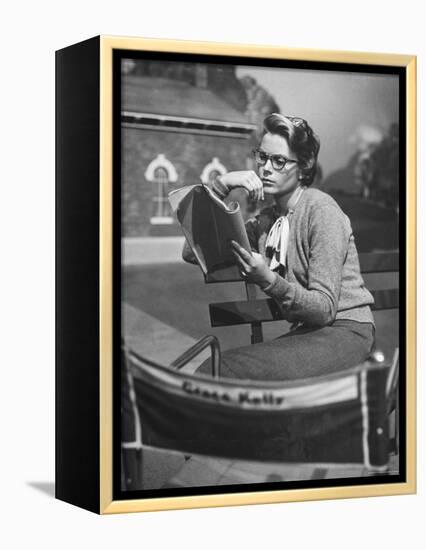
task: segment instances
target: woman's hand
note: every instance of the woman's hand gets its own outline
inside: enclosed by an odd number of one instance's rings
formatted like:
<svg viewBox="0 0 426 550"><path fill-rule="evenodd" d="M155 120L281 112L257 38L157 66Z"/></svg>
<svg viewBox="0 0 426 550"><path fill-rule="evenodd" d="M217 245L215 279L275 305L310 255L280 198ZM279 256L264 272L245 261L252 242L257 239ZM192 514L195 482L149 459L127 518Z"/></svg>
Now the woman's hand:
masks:
<svg viewBox="0 0 426 550"><path fill-rule="evenodd" d="M220 176L220 181L230 190L240 187L244 189L248 192L250 199L258 201L264 199L263 186L262 182L254 171L250 170L246 170L244 171L232 171Z"/></svg>
<svg viewBox="0 0 426 550"><path fill-rule="evenodd" d="M235 241L231 241L232 251L235 257L241 274L246 281L259 285L261 289L265 288L275 281L275 274L269 267L261 254L253 252L248 252Z"/></svg>

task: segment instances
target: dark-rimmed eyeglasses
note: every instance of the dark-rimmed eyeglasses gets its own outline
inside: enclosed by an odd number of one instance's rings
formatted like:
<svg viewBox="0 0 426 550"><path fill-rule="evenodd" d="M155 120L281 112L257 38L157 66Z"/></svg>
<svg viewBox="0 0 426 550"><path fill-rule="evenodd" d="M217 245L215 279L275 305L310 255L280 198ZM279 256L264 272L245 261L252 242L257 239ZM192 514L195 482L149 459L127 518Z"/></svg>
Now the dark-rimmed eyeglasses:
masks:
<svg viewBox="0 0 426 550"><path fill-rule="evenodd" d="M270 160L273 168L277 171L283 170L288 163L298 163L298 161L293 159L289 159L282 155L269 155L265 152L260 149L254 149L253 152L254 158L256 162L259 166L265 166L268 160Z"/></svg>

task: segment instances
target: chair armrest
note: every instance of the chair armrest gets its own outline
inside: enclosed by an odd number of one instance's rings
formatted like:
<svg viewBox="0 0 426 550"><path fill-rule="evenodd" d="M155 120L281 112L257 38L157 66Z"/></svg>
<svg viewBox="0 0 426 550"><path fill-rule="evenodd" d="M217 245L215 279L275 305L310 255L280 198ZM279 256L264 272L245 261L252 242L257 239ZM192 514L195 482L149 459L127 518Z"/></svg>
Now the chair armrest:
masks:
<svg viewBox="0 0 426 550"><path fill-rule="evenodd" d="M395 348L394 354L392 359L392 363L387 363L389 371L387 376L385 392L388 405L388 414L397 406L397 394L399 378L399 348ZM386 364L384 356L381 351L376 350L371 354L370 359L376 363L381 363Z"/></svg>
<svg viewBox="0 0 426 550"><path fill-rule="evenodd" d="M395 348L395 350L391 366L390 367L387 381L386 386L386 395L388 402L388 412L391 413L394 409L398 412L399 409L398 404L399 395L398 397L399 375L399 348Z"/></svg>
<svg viewBox="0 0 426 550"><path fill-rule="evenodd" d="M398 383L399 373L399 348L395 348L393 359L390 368L386 388L386 393L388 397L393 395L395 393L396 387Z"/></svg>
<svg viewBox="0 0 426 550"><path fill-rule="evenodd" d="M218 339L213 335L209 335L204 337L187 350L185 352L172 362L170 366L179 370L205 349L210 346L211 350L212 366L212 376L215 378L219 378L220 374L221 359L220 346Z"/></svg>

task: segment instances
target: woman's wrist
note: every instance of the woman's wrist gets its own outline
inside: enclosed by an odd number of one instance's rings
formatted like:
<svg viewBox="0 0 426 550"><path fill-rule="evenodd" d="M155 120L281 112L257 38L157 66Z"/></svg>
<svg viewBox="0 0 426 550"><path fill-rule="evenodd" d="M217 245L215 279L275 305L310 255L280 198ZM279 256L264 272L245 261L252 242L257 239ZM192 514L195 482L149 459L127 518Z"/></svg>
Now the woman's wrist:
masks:
<svg viewBox="0 0 426 550"><path fill-rule="evenodd" d="M262 291L267 291L271 289L276 284L277 278L278 273L271 271L273 270L269 270L265 275L263 280L259 285Z"/></svg>

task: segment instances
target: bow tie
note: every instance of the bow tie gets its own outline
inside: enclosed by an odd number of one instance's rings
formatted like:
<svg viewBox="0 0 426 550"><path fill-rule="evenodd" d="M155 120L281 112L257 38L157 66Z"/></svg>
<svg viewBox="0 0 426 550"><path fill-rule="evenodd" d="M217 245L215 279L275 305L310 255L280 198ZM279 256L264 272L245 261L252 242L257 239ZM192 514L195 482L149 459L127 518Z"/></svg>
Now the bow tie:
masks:
<svg viewBox="0 0 426 550"><path fill-rule="evenodd" d="M279 217L272 226L268 234L265 245L266 247L266 256L271 259L269 269L274 270L281 266L282 266L286 272L286 261L288 245L290 224L289 226L289 218L294 211L294 209L302 194L304 187L302 187L297 189L290 199L287 214Z"/></svg>
<svg viewBox="0 0 426 550"><path fill-rule="evenodd" d="M269 269L274 270L281 265L285 268L286 266L286 259L288 243L289 229L289 221L287 216L280 216L275 222L268 234L266 241L266 253L267 257L271 258Z"/></svg>

